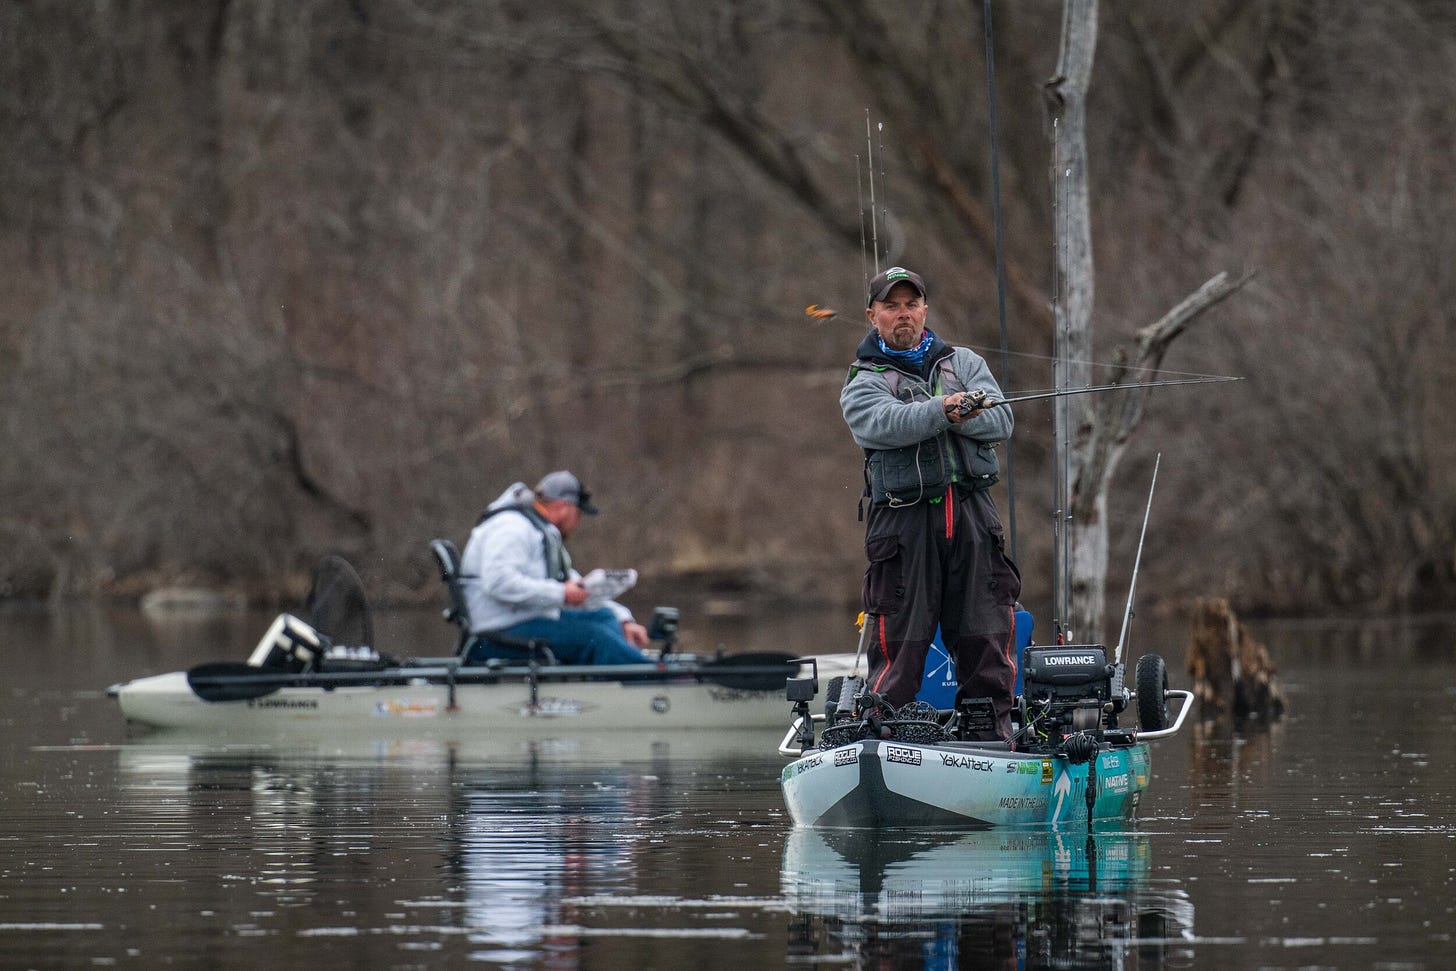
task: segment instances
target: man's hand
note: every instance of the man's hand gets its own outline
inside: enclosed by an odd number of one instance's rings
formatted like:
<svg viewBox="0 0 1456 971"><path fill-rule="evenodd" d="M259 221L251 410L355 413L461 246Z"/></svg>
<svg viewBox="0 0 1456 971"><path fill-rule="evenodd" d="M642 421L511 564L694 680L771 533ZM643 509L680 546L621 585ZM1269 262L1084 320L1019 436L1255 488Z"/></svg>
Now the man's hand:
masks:
<svg viewBox="0 0 1456 971"><path fill-rule="evenodd" d="M566 606L571 607L581 606L589 599L590 595L587 589L579 578L573 578L564 582L564 602Z"/></svg>
<svg viewBox="0 0 1456 971"><path fill-rule="evenodd" d="M986 392L982 389L969 392L960 392L947 396L943 400L943 407L949 421L953 424L962 423L981 414L985 410L982 406L986 399Z"/></svg>
<svg viewBox="0 0 1456 971"><path fill-rule="evenodd" d="M624 621L622 625L622 630L625 637L630 644L639 649L648 648L649 640L647 629L641 624L631 621Z"/></svg>

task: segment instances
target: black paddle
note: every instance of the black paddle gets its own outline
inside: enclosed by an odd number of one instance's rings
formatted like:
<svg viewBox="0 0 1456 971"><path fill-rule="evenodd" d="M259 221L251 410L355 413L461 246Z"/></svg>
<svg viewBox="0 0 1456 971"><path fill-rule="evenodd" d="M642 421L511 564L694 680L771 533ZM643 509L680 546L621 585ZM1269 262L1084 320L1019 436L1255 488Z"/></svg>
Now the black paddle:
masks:
<svg viewBox="0 0 1456 971"><path fill-rule="evenodd" d="M277 691L292 675L276 670L265 669L239 662L214 662L195 666L186 673L189 686L198 697L207 702L237 701L263 697Z"/></svg>
<svg viewBox="0 0 1456 971"><path fill-rule="evenodd" d="M750 691L783 691L787 679L797 674L799 665L795 656L781 652L749 652L700 663L694 672L701 681L737 690Z"/></svg>
<svg viewBox="0 0 1456 971"><path fill-rule="evenodd" d="M780 652L752 652L711 660L644 670L644 665L544 666L536 673L547 680L556 675L610 678L617 675L634 680L651 680L655 677L691 676L703 682L739 691L782 691L787 679L797 673L798 663L792 655ZM207 702L231 702L265 697L285 686L338 686L345 683L376 682L400 676L400 670L350 673L302 674L263 668L237 662L214 662L195 666L187 672L188 685L198 697ZM468 666L456 668L456 682L463 684L485 678L495 679L505 672L501 669ZM403 669L404 677L419 677L425 672Z"/></svg>

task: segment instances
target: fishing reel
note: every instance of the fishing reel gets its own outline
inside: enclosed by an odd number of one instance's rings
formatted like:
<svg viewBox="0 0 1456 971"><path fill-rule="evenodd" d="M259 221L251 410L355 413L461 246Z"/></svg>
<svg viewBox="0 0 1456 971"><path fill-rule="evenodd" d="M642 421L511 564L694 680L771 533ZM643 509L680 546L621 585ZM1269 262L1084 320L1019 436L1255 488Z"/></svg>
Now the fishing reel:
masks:
<svg viewBox="0 0 1456 971"><path fill-rule="evenodd" d="M965 392L960 403L957 407L957 417L963 417L978 409L985 407L988 394L987 389L976 389Z"/></svg>

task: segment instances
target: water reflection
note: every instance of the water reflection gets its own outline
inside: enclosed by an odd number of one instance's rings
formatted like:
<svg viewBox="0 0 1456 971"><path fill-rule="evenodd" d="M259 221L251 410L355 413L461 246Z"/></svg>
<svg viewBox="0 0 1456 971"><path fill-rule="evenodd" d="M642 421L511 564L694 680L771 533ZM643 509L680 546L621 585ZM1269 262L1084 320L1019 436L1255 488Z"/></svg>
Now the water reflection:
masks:
<svg viewBox="0 0 1456 971"><path fill-rule="evenodd" d="M722 811L737 808L739 782L761 777L763 760L703 762L696 745L679 752L660 742L643 758L611 760L544 743L513 759L487 748L413 740L357 749L347 756L305 747L156 744L118 746L117 827L146 837L151 860L167 853L167 873L188 882L208 879L252 899L248 908L206 906L240 936L286 940L293 953L383 938L401 950L438 952L455 960L550 968L589 966L605 952L627 955L671 941L761 938L742 924L782 918L780 901L726 900L713 893L711 908L694 908L698 863L708 858L699 843L722 842ZM773 860L765 860L765 880L776 880ZM694 785L723 790L717 795L692 792ZM695 803L712 818L695 818Z"/></svg>
<svg viewBox="0 0 1456 971"><path fill-rule="evenodd" d="M854 836L789 833L777 780L782 760L765 754L762 740L619 738L528 739L318 737L284 747L161 737L125 740L117 711L100 687L137 674L247 653L258 625L244 624L237 644L162 650L136 622L18 618L0 609L0 645L14 644L13 683L0 698L0 967L418 967L759 968L794 967L977 967L1019 962L1028 967L1448 967L1456 921L1456 667L1450 618L1409 637L1403 624L1260 628L1283 671L1291 715L1266 731L1193 728L1157 746L1137 833L1098 833L1091 858L1077 832L922 838L910 833L864 848ZM754 641L724 638L744 650L815 642L753 618ZM439 635L438 613L421 614L417 644ZM843 617L819 617L823 631L840 630Z"/></svg>
<svg viewBox="0 0 1456 971"><path fill-rule="evenodd" d="M447 867L459 876L474 958L506 963L544 957L547 967L576 967L581 917L575 900L631 880L637 868L630 820L654 811L658 775L618 764L570 773L529 769L504 788L497 779L464 780L455 789Z"/></svg>
<svg viewBox="0 0 1456 971"><path fill-rule="evenodd" d="M790 927L789 954L904 967L1160 967L1170 956L1189 957L1194 908L1184 891L1151 881L1151 847L1146 835L1130 832L987 831L957 835L876 833L872 831L794 830L787 839L782 868L783 893L796 915Z"/></svg>

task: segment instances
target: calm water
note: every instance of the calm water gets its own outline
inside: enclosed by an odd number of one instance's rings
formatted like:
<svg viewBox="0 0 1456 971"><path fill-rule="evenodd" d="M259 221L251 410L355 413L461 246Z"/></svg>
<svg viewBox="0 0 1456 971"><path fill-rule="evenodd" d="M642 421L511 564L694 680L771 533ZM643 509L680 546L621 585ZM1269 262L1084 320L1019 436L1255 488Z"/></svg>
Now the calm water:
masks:
<svg viewBox="0 0 1456 971"><path fill-rule="evenodd" d="M157 626L134 614L87 611L63 616L0 612L0 652L11 671L0 700L0 968L159 967L581 968L966 967L1451 968L1456 928L1456 656L1452 621L1334 626L1262 626L1293 708L1281 725L1241 735L1191 730L1154 746L1154 781L1140 821L1123 831L880 835L792 831L781 805L775 739L722 739L712 751L687 741L636 745L624 753L601 739L500 747L486 739L449 742L338 738L287 748L128 739L104 687L123 678L245 656L271 617ZM847 619L836 614L698 626L733 649L844 650ZM397 653L440 653L450 638L434 611L380 617L379 640ZM1170 631L1163 652L1182 687L1182 630ZM685 612L686 649L710 649Z"/></svg>

